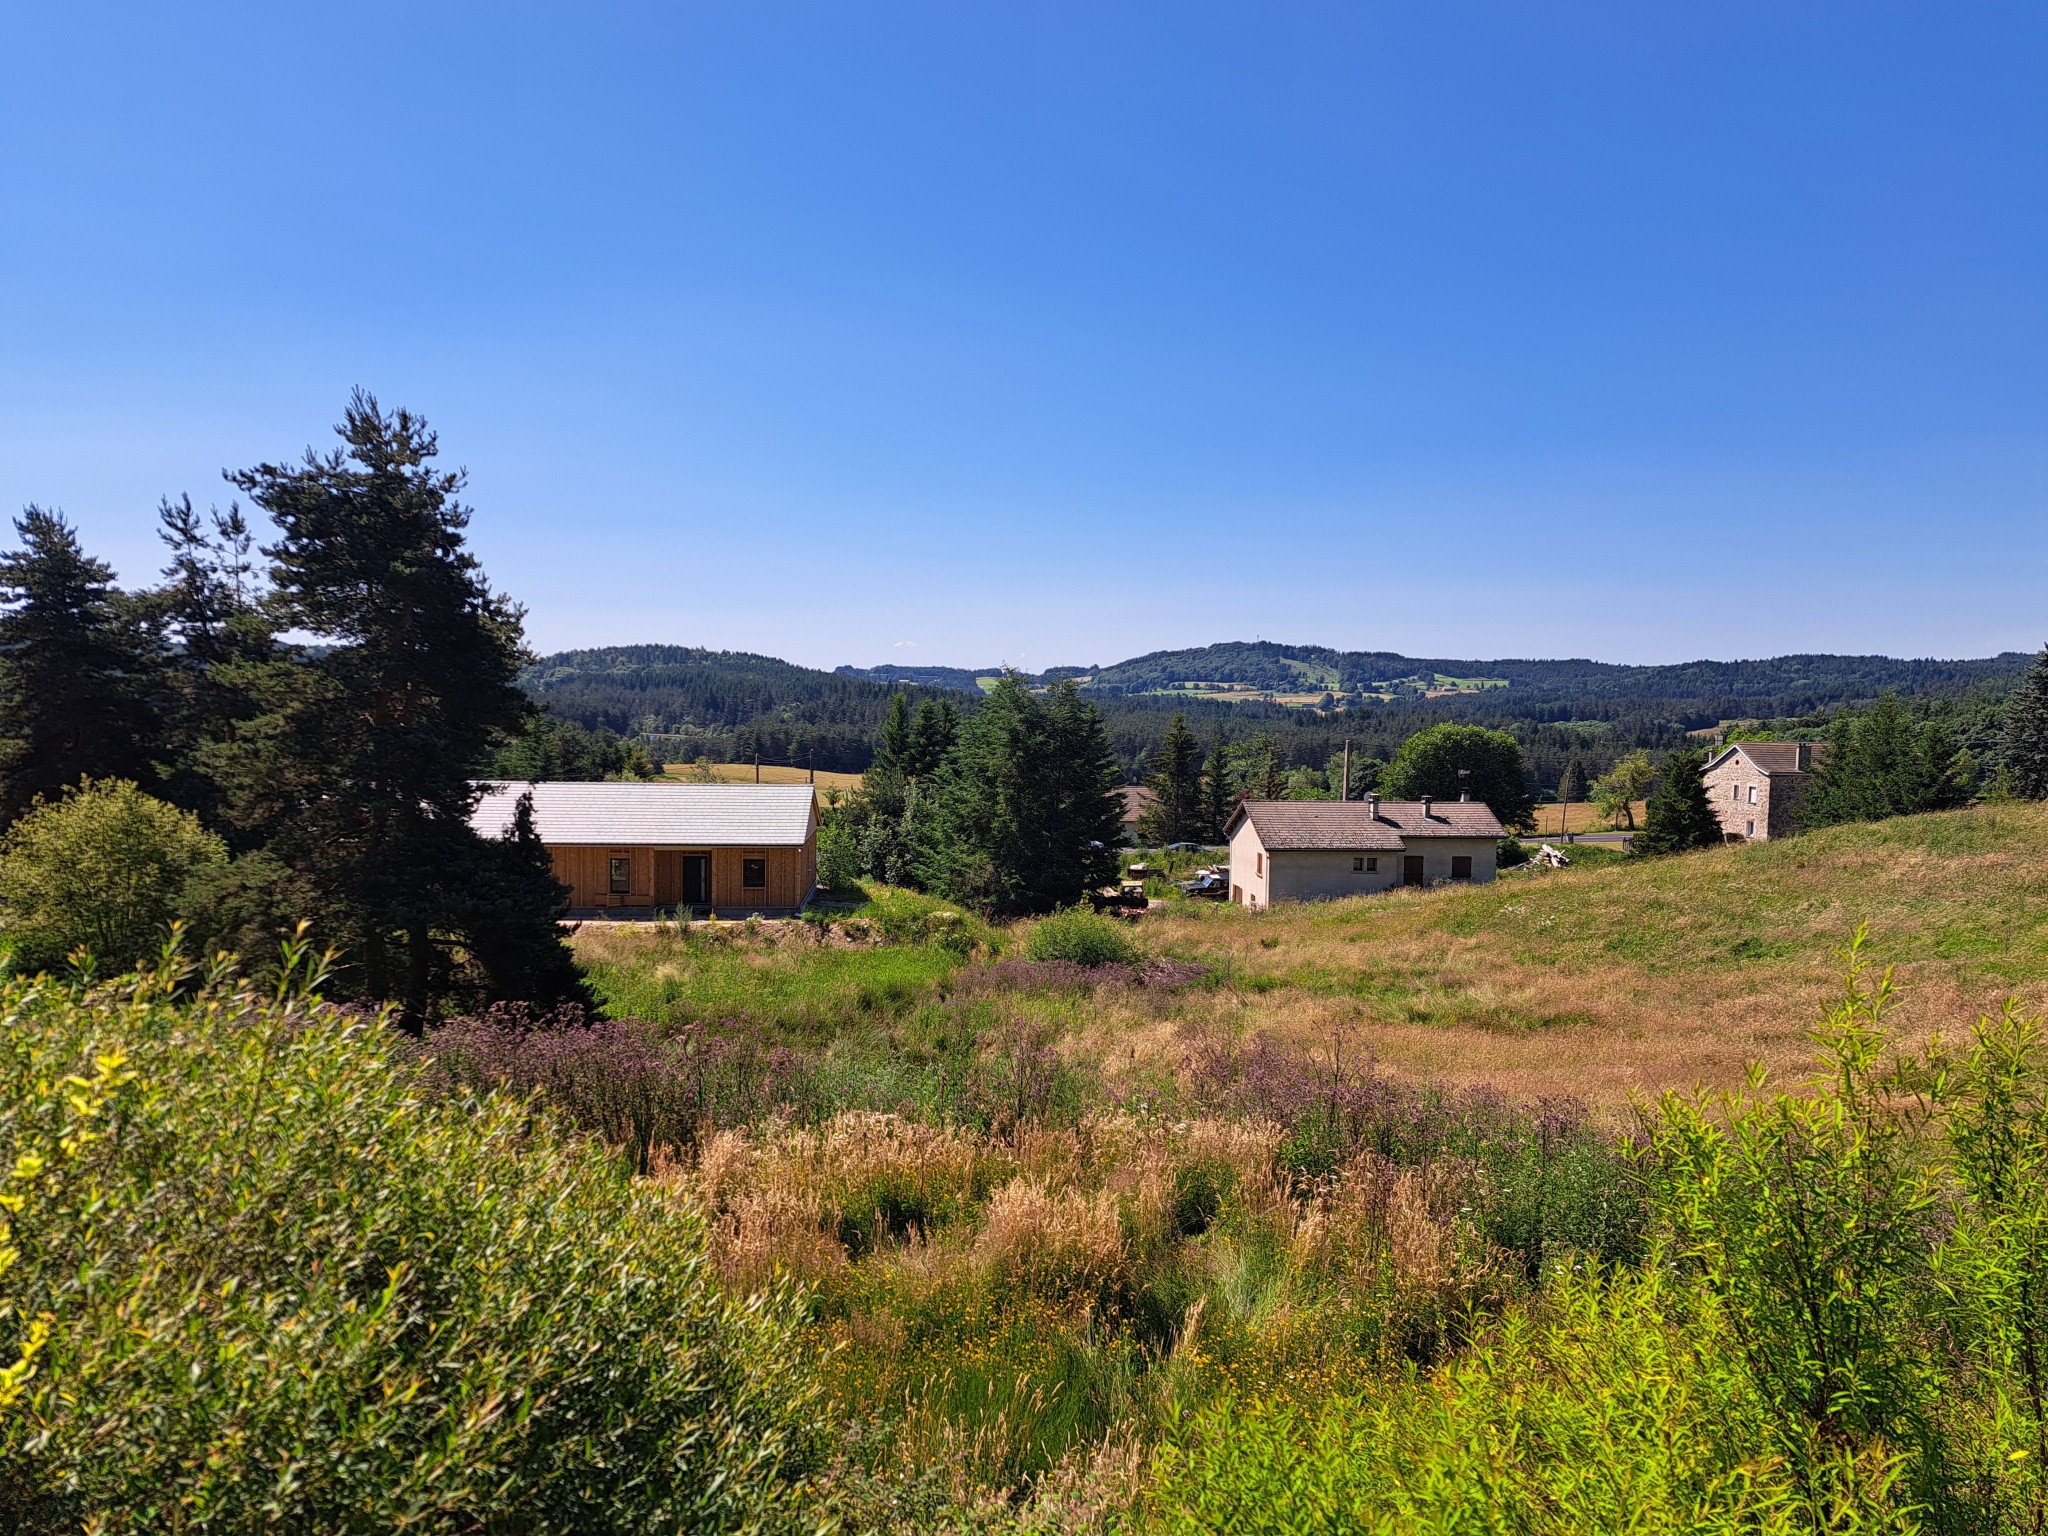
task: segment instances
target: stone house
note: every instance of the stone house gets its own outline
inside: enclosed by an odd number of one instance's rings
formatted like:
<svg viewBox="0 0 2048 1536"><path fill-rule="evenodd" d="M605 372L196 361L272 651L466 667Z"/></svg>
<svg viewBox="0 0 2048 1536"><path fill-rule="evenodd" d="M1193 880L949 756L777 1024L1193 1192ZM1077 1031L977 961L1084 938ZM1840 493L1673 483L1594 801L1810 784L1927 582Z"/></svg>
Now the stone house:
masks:
<svg viewBox="0 0 2048 1536"><path fill-rule="evenodd" d="M1360 802L1244 800L1236 808L1225 828L1230 847L1231 900L1249 908L1262 908L1277 902L1337 899L1407 885L1421 886L1448 881L1490 881L1495 877L1497 844L1505 831L1488 806L1471 800L1388 802L1373 795Z"/></svg>
<svg viewBox="0 0 2048 1536"><path fill-rule="evenodd" d="M1788 836L1798 831L1797 808L1812 778L1815 755L1825 749L1825 744L1798 742L1740 742L1725 747L1710 758L1702 773L1707 798L1729 841L1757 841Z"/></svg>

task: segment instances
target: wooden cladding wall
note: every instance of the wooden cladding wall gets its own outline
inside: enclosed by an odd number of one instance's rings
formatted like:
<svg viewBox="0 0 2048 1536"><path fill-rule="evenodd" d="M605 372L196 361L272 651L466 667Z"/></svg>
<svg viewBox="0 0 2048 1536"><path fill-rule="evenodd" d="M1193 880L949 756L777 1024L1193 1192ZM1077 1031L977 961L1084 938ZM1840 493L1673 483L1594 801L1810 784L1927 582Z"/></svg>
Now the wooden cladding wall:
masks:
<svg viewBox="0 0 2048 1536"><path fill-rule="evenodd" d="M555 876L571 888L570 905L576 909L677 905L681 897L684 855L708 856L711 861L711 904L720 910L793 909L805 902L815 884L817 865L814 838L801 847L687 849L681 848L556 846L549 849ZM628 861L628 890L622 895L611 890L611 866L614 858ZM745 885L746 861L761 860L764 884L755 888Z"/></svg>

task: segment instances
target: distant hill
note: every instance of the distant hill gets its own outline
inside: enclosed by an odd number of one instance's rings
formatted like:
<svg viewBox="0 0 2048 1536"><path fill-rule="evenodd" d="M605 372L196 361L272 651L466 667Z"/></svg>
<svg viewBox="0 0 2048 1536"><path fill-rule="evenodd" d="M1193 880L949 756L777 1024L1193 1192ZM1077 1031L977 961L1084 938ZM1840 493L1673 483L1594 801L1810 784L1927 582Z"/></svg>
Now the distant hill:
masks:
<svg viewBox="0 0 2048 1536"><path fill-rule="evenodd" d="M999 675L1002 668L994 666L980 670L944 667L898 666L888 665L860 668L842 664L833 670L835 676L852 677L889 686L906 685L945 689L976 695L982 692L977 679Z"/></svg>
<svg viewBox="0 0 2048 1536"><path fill-rule="evenodd" d="M2020 652L1969 660L1903 660L1880 656L1798 655L1751 661L1700 661L1664 666L1634 666L1584 660L1426 658L1264 642L1228 642L1199 648L1151 653L1096 671L1088 688L1092 693L1126 695L1199 688L1202 683L1293 695L1316 691L1422 695L1463 684L1500 686L1530 702L1642 700L1727 701L1753 706L1751 713L1800 714L1834 702L1874 698L1887 690L1916 695L1966 691L1976 685L2009 681L2032 659Z"/></svg>
<svg viewBox="0 0 2048 1536"><path fill-rule="evenodd" d="M1349 740L1354 750L1385 759L1412 732L1445 719L1509 730L1521 740L1534 782L1553 785L1573 757L1597 774L1627 749L1682 746L1687 732L1739 718L1788 719L1868 702L1889 689L1920 698L2002 693L2032 659L2021 653L1954 661L1818 655L1642 667L1597 662L1428 658L1264 642L1155 652L1107 667L1050 668L1033 682L1075 675L1102 712L1126 772L1138 775L1174 712L1185 712L1202 740L1269 733L1284 763L1320 767ZM758 750L763 761L858 773L869 763L891 693L947 697L969 708L981 692L976 680L1000 670L887 666L820 671L762 655L671 646L625 646L566 652L543 659L523 675L524 685L553 712L592 727L652 736L668 760L750 761Z"/></svg>

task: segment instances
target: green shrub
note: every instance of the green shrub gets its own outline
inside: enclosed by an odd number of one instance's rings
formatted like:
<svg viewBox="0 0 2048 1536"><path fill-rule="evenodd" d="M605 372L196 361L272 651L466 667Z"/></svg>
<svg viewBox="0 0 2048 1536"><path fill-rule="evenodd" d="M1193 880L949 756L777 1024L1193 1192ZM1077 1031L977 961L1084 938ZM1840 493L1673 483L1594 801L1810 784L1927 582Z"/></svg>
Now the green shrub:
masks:
<svg viewBox="0 0 2048 1536"><path fill-rule="evenodd" d="M188 813L142 793L132 781L87 779L52 803L39 798L0 840L0 931L22 970L60 969L74 950L87 949L103 973L127 971L160 948L194 878L226 864L226 846Z"/></svg>
<svg viewBox="0 0 2048 1536"><path fill-rule="evenodd" d="M1310 1410L1227 1397L1192 1414L1160 1451L1146 1528L1160 1533L1403 1533L1514 1532L1558 1536L1606 1532L1791 1533L1917 1529L1895 1503L1896 1464L1878 1449L1857 1454L1794 1435L1797 1458L1742 1366L1730 1329L1710 1299L1654 1264L1639 1275L1608 1281L1559 1275L1546 1301L1508 1317L1490 1339L1432 1379L1397 1387L1372 1400L1336 1394Z"/></svg>
<svg viewBox="0 0 2048 1536"><path fill-rule="evenodd" d="M1062 960L1086 966L1135 963L1139 956L1124 927L1116 920L1079 906L1059 911L1034 923L1025 940L1025 956L1032 961Z"/></svg>
<svg viewBox="0 0 2048 1536"><path fill-rule="evenodd" d="M837 821L821 828L819 835L819 855L818 880L824 890L834 893L851 893L859 890L860 858L857 835L852 828Z"/></svg>
<svg viewBox="0 0 2048 1536"><path fill-rule="evenodd" d="M779 1293L743 1305L723 1299L705 1262L701 1218L524 1104L433 1095L377 1021L286 992L270 1002L222 978L184 978L168 970L82 993L47 981L0 981L0 1169L10 1169L11 1232L0 1235L0 1382L0 1529L35 1531L649 1532L776 1528L794 1509L810 1454L808 1390Z"/></svg>

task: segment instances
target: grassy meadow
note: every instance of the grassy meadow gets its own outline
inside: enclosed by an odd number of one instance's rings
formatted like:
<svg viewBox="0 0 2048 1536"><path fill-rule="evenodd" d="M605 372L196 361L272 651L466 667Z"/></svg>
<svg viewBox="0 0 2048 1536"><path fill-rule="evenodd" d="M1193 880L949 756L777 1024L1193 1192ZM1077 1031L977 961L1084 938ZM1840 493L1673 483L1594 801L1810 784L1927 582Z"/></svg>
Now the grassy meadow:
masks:
<svg viewBox="0 0 2048 1536"><path fill-rule="evenodd" d="M1178 900L1129 925L1079 914L996 927L921 894L875 889L860 907L791 922L584 924L573 937L600 1011L454 1019L415 1042L368 1013L325 1005L302 955L276 994L177 962L108 982L0 976L0 1357L0 1526L31 1530L1212 1532L2016 1532L2048 1519L2048 1047L2042 1032L2048 808L1985 806L1650 862L1606 855L1493 882L1256 913ZM1787 1091L1743 1080L1758 1060Z"/></svg>
<svg viewBox="0 0 2048 1536"><path fill-rule="evenodd" d="M1654 1223L1615 1138L1666 1089L1739 1088L1752 1061L1790 1083L1811 1077L1814 1023L1841 991L1845 946L1859 923L1899 989L1889 1020L1901 1047L1961 1038L2008 994L2037 1009L2048 992L2048 811L1997 805L1648 862L1592 855L1566 870L1513 870L1496 882L1254 913L1194 900L1156 909L1131 929L1135 962L1094 968L1021 959L1032 925L993 928L913 893L878 890L855 912L787 923L585 926L574 941L609 1014L686 1044L694 1086L645 1157L656 1183L708 1217L712 1259L735 1292L800 1281L840 1455L828 1484L855 1526L1084 1528L1143 1507L1163 1475L1198 1478L1162 1528L1195 1529L1215 1466L1189 1459L1217 1402L1255 1415L1229 1435L1336 1436L1343 1444L1440 1369L1489 1393L1501 1353L1537 1360L1596 1329L1602 1295L1555 1290L1547 1277L1639 1259ZM1627 1347L1697 1358L1684 1305L1644 1291L1657 1330ZM1494 1335L1559 1304L1565 1334ZM1852 1495L1889 1509L1886 1481L1857 1473ZM748 1083L703 1066L724 1049ZM1479 1413L1423 1392L1430 1414Z"/></svg>

